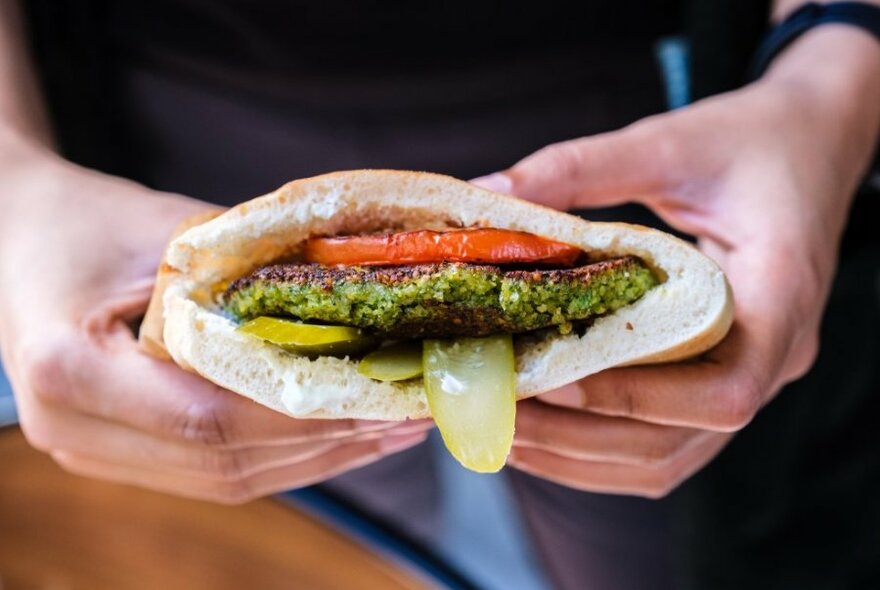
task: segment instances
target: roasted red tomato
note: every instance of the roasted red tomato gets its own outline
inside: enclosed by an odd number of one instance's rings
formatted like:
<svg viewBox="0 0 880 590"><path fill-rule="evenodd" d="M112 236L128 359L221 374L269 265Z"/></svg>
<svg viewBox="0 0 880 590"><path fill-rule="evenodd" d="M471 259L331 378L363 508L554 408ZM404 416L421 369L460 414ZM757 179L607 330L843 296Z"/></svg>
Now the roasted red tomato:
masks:
<svg viewBox="0 0 880 590"><path fill-rule="evenodd" d="M567 266L573 265L582 252L580 248L524 232L504 229L482 228L469 228L444 231L421 230L381 235L375 235L314 238L307 240L303 254L306 262L314 262L326 265L363 265L378 266L446 262L457 262L499 264L524 264Z"/></svg>

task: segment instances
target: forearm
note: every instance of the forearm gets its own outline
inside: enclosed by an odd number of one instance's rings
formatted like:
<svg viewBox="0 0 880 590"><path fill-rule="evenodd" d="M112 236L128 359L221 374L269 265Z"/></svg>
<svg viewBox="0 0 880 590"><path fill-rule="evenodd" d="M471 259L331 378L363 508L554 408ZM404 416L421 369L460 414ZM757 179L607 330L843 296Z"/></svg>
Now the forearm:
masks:
<svg viewBox="0 0 880 590"><path fill-rule="evenodd" d="M844 181L854 183L861 177L875 148L880 131L880 42L866 31L850 25L826 24L810 30L797 39L776 58L764 77L764 81L787 85L796 96L798 103L808 108L811 122L817 130ZM777 0L774 4L774 17L779 20L805 2L800 1ZM880 6L880 0L873 0L872 4Z"/></svg>
<svg viewBox="0 0 880 590"><path fill-rule="evenodd" d="M801 229L809 232L810 238L829 245L837 243L845 227L849 208L859 182L863 179L880 135L880 43L869 34L853 26L828 24L816 27L806 32L775 58L767 72L754 86L769 90L768 101L779 100L767 111L787 121L779 127L793 156L792 178L807 175L816 190L804 191L799 209L811 219Z"/></svg>
<svg viewBox="0 0 880 590"><path fill-rule="evenodd" d="M43 102L33 64L28 51L22 8L16 0L0 0L0 200L4 212L0 219L0 278L12 259L17 256L24 239L31 232L46 231L33 227L41 212L52 211L54 204L49 196L54 192L46 189L55 181L57 170L66 165L55 153L49 121Z"/></svg>
<svg viewBox="0 0 880 590"><path fill-rule="evenodd" d="M30 57L27 50L24 25L20 8L16 0L0 0L0 149L0 153L16 148L20 143L32 143L48 147L52 145L52 138L47 115L41 97Z"/></svg>
<svg viewBox="0 0 880 590"><path fill-rule="evenodd" d="M0 216L0 246L5 254L14 251L16 230L22 230L22 224L26 224L27 212L25 208L44 205L28 197L30 182L47 182L45 165L57 160L52 151L53 145L50 127L27 46L22 12L17 0L0 0L0 198L5 214Z"/></svg>

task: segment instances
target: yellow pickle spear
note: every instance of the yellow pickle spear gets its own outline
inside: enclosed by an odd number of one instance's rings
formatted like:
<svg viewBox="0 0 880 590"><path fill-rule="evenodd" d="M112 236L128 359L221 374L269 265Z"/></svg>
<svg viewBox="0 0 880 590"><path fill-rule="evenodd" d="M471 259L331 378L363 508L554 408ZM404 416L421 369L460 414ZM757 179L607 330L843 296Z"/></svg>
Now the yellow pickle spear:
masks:
<svg viewBox="0 0 880 590"><path fill-rule="evenodd" d="M239 331L262 339L293 353L308 356L316 356L320 355L337 356L353 355L365 352L376 344L374 339L364 334L360 329L346 326L308 324L291 320L266 316L260 316L239 326Z"/></svg>
<svg viewBox="0 0 880 590"><path fill-rule="evenodd" d="M412 342L400 342L380 348L366 355L358 364L358 372L372 379L383 381L401 381L421 376L423 372L422 357L422 343L418 341Z"/></svg>
<svg viewBox="0 0 880 590"><path fill-rule="evenodd" d="M425 340L423 348L424 383L431 412L448 450L463 466L474 471L486 473L499 471L504 465L512 444L515 418L515 370L512 338L510 334L476 338L460 338L449 340Z"/></svg>

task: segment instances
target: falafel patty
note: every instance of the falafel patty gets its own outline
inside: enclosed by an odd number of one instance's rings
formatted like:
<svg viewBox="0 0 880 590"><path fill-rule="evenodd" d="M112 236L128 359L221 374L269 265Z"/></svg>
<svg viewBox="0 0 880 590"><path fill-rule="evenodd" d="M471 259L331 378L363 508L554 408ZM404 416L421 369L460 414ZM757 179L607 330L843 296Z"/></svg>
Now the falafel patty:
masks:
<svg viewBox="0 0 880 590"><path fill-rule="evenodd" d="M636 257L620 257L571 269L527 271L523 270L503 270L496 266L461 263L444 263L390 267L329 267L317 264L281 264L264 267L233 283L221 297L221 304L227 313L240 322L266 315L296 318L300 320L359 327L389 338L436 338L525 332L555 326L564 334L572 330L572 323L612 312L637 300L658 283L658 278Z"/></svg>

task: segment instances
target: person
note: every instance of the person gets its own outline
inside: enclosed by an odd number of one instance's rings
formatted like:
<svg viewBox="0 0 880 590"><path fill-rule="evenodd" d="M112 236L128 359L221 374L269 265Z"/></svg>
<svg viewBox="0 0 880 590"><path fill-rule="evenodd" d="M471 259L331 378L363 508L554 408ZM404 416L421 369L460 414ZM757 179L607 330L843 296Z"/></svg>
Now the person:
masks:
<svg viewBox="0 0 880 590"><path fill-rule="evenodd" d="M274 188L289 179L334 169L382 166L451 172L493 189L559 208L597 208L638 202L674 229L688 233L727 272L736 302L735 325L717 349L690 363L608 370L519 406L510 476L536 548L553 580L562 588L765 587L865 587L880 583L880 514L870 493L880 474L877 437L872 435L877 406L878 246L868 213L877 201L854 200L880 131L880 44L856 27L831 25L809 30L777 57L760 80L666 113L650 48L654 39L681 27L684 17L677 2L545 3L497 7L489 3L438 5L271 2L54 3L48 6L0 2L0 190L6 210L0 218L0 346L28 441L71 472L202 499L234 503L350 473L327 484L389 515L431 495L430 464L419 451L430 424L291 420L139 352L132 329L144 310L164 245L177 222L217 203L228 204ZM391 505L368 487L383 484L399 488ZM801 2L778 0L772 12L777 21ZM604 493L665 500L614 499Z"/></svg>

